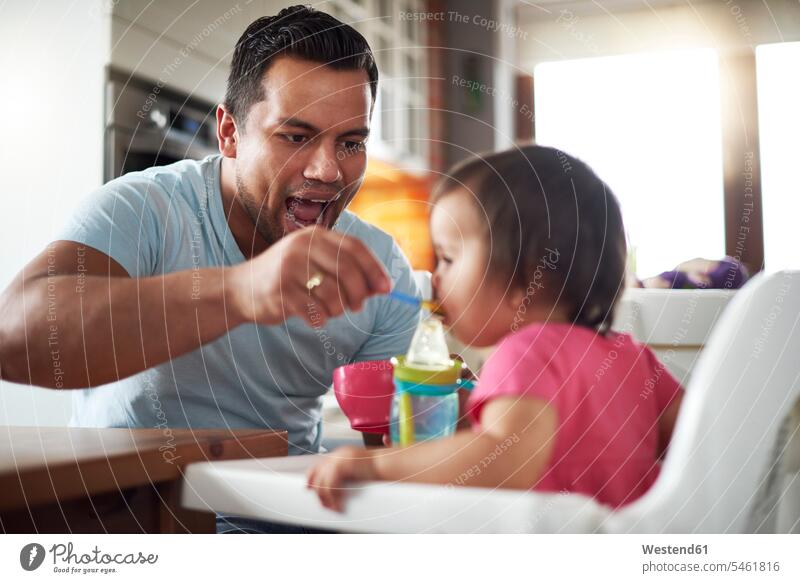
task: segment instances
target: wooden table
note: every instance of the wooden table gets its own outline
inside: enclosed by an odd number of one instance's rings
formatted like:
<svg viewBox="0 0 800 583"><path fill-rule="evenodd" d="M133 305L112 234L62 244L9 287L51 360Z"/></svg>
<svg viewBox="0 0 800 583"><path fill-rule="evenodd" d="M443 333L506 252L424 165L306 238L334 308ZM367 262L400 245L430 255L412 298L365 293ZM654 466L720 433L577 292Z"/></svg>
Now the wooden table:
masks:
<svg viewBox="0 0 800 583"><path fill-rule="evenodd" d="M0 426L0 533L158 533L215 532L214 514L181 508L179 503L184 466L199 461L287 456L287 433L262 430L170 429L107 429L52 427L16 427Z"/></svg>

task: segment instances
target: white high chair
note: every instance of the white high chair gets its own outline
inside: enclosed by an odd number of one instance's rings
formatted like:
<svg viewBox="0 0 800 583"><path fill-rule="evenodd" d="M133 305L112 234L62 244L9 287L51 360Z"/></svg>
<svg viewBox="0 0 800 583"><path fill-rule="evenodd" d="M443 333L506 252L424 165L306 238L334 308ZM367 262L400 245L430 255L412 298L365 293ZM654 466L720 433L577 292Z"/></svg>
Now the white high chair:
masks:
<svg viewBox="0 0 800 583"><path fill-rule="evenodd" d="M508 490L375 482L354 484L343 515L323 509L313 493L305 489L305 471L319 456L216 462L191 464L186 470L183 503L191 508L342 531L379 532L587 532L697 533L798 531L800 522L800 501L787 499L800 491L800 430L789 414L800 398L800 271L756 275L730 302L713 330L693 372L669 450L659 477L649 492L635 502L616 511L580 494L548 494ZM794 453L785 456L790 443ZM793 458L790 468L783 459Z"/></svg>
<svg viewBox="0 0 800 583"><path fill-rule="evenodd" d="M737 294L738 290L698 289L658 289L626 288L618 305L612 327L616 331L629 333L638 341L647 345L671 374L685 386L689 383L692 371L700 354L708 341L710 333L727 304Z"/></svg>

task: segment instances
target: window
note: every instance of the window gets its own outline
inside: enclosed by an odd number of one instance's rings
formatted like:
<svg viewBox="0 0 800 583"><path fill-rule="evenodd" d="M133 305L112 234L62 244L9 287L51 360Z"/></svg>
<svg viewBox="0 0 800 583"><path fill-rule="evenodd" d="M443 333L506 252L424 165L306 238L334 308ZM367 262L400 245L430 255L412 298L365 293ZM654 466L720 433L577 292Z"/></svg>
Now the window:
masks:
<svg viewBox="0 0 800 583"><path fill-rule="evenodd" d="M800 74L800 42L763 45L756 47L756 61L764 233L765 269L771 271L790 268L800 268L800 245L798 241L796 224L800 215L800 178L797 167L797 138L800 133Z"/></svg>
<svg viewBox="0 0 800 583"><path fill-rule="evenodd" d="M688 50L542 63L535 68L536 139L539 144L553 146L584 160L608 183L620 201L631 251L635 256L636 273L642 278L674 268L677 263L696 257L721 258L724 254L724 205L718 59L712 49Z"/></svg>
<svg viewBox="0 0 800 583"><path fill-rule="evenodd" d="M427 168L427 61L429 54L424 42L426 23L411 16L425 10L426 5L420 0L383 0L367 2L363 0L333 0L323 5L323 10L335 6L341 14L345 14L345 20L358 28L371 45L378 65L380 77L379 90L370 142L370 151L379 158L401 164L404 168L419 170Z"/></svg>

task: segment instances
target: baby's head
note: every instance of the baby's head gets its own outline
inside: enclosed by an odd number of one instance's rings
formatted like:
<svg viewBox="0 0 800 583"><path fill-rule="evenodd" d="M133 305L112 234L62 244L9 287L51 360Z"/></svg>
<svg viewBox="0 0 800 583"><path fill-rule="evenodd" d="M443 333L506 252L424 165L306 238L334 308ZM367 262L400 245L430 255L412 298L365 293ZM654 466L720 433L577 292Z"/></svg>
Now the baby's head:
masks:
<svg viewBox="0 0 800 583"><path fill-rule="evenodd" d="M616 302L623 289L626 247L620 208L610 188L584 163L556 149L532 145L474 158L455 166L436 188L432 196L431 232L438 262L433 280L436 299L442 304L445 320L460 341L477 346L492 346L504 336L531 322L567 322L606 332L611 323Z"/></svg>

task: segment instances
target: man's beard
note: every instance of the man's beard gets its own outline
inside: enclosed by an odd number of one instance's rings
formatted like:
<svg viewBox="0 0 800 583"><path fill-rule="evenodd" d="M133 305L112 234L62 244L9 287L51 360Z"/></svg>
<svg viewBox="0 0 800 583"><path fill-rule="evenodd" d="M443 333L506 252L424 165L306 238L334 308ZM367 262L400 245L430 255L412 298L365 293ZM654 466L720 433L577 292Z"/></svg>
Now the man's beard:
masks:
<svg viewBox="0 0 800 583"><path fill-rule="evenodd" d="M266 204L270 197L265 198L263 204L256 203L255 199L247 189L237 172L236 178L237 192L237 197L243 208L250 218L256 228L257 233L264 239L269 247L283 237L285 233L279 216L273 217L269 217L269 209Z"/></svg>

